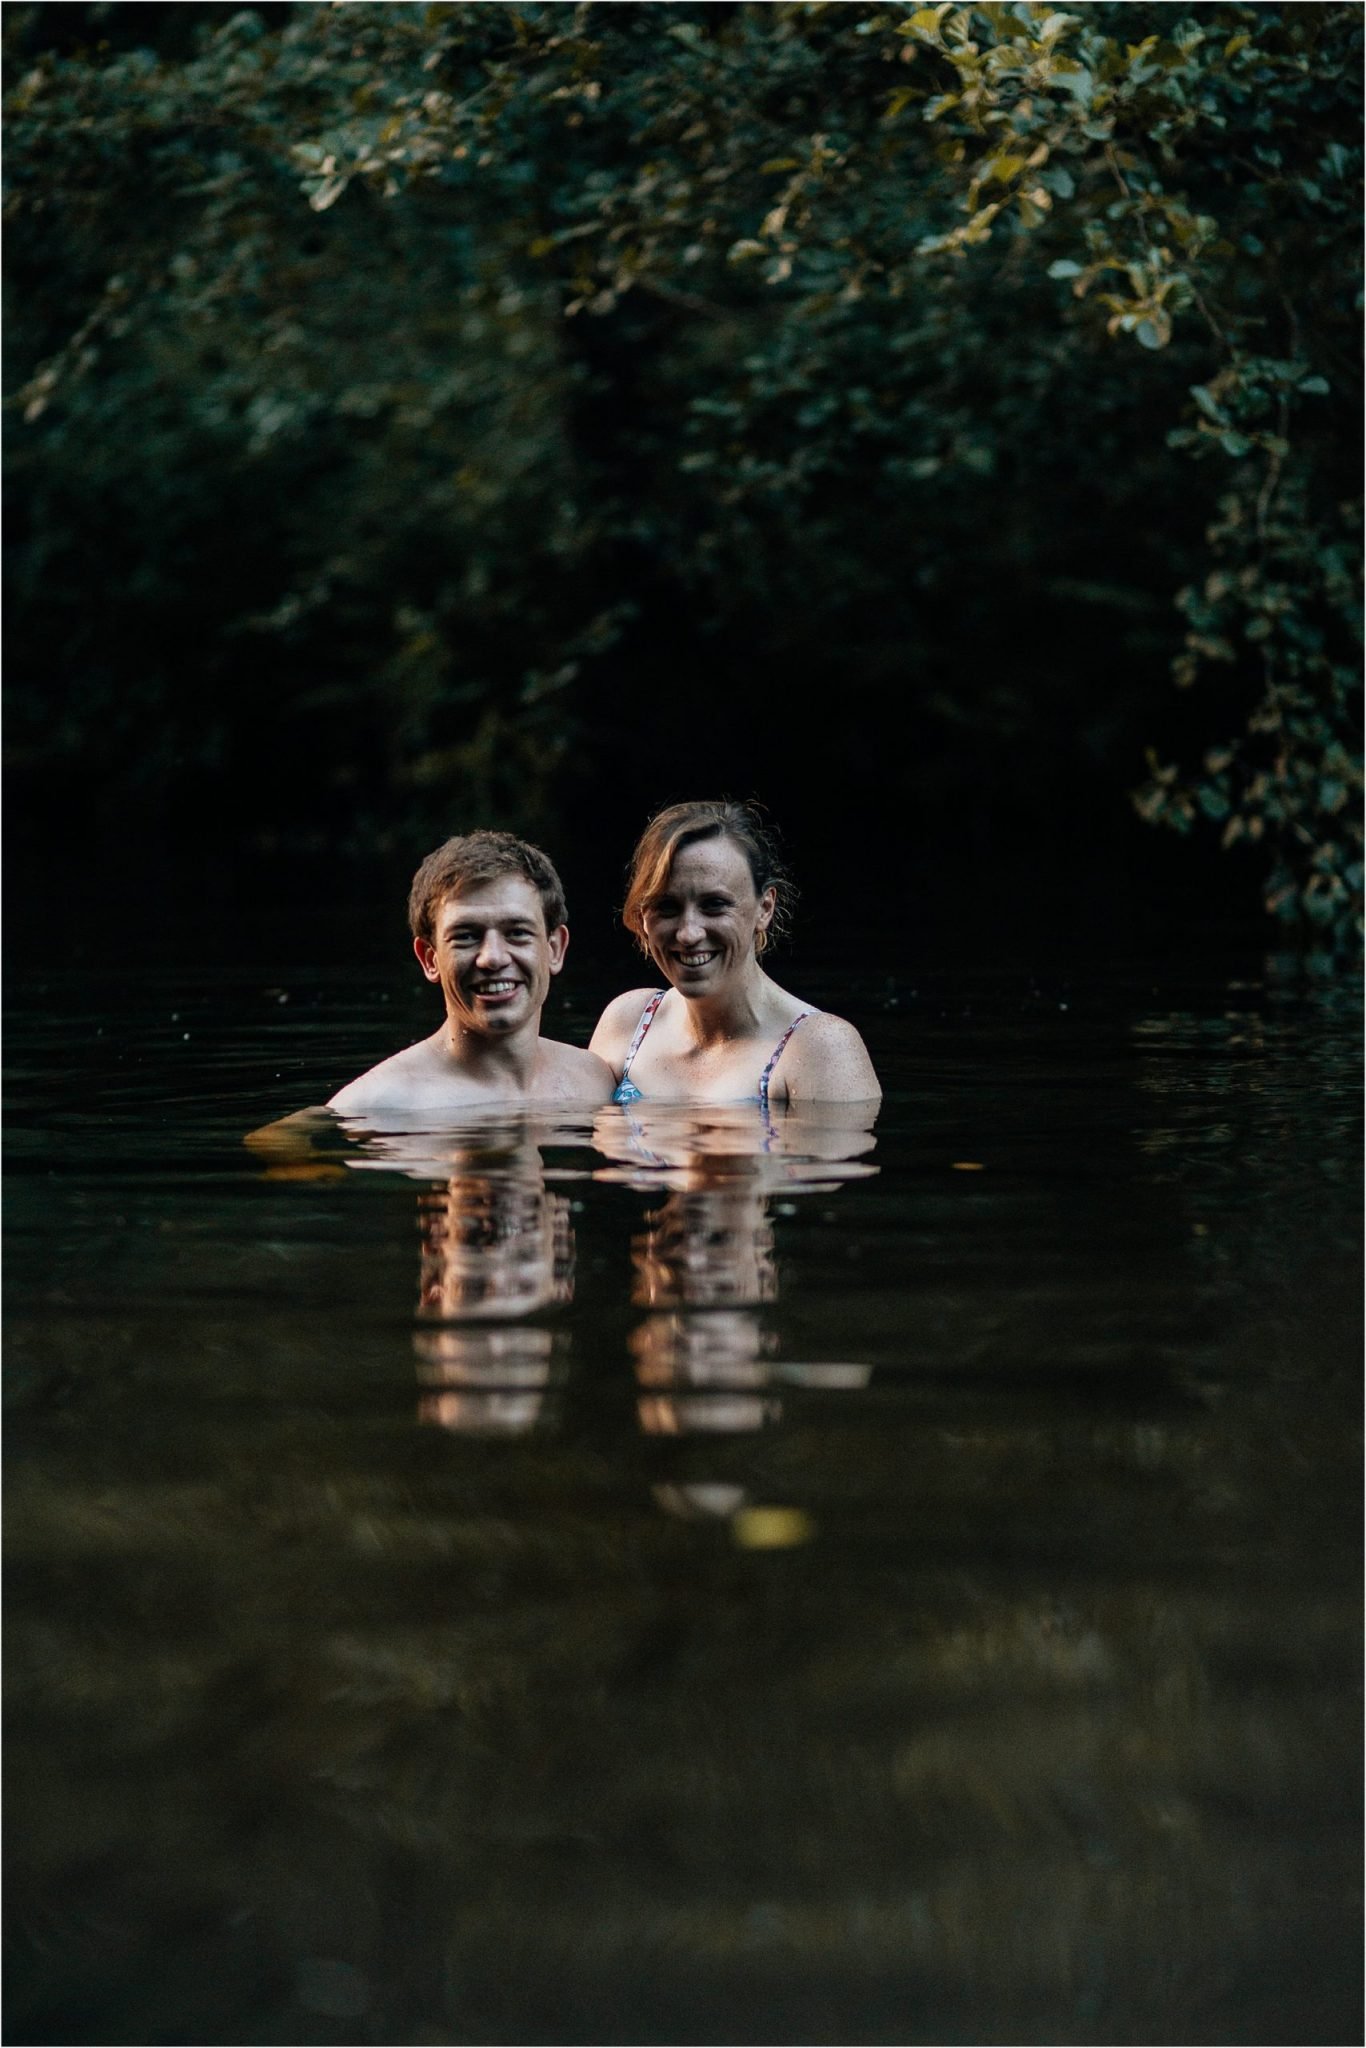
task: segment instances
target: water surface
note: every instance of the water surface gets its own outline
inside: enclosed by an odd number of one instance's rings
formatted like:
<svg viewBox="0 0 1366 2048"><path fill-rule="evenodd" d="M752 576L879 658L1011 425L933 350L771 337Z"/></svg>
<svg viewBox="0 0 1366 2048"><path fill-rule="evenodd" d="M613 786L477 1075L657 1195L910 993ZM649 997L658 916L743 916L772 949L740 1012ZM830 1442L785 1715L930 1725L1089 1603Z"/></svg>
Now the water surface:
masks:
<svg viewBox="0 0 1366 2048"><path fill-rule="evenodd" d="M1358 2037L1359 1019L1333 998L1206 970L1043 982L1020 973L802 986L864 1028L888 1090L879 1119L616 1109L555 1124L493 1115L444 1131L318 1125L246 1147L243 1136L432 1026L400 971L300 970L297 951L247 969L33 974L11 989L8 1173L8 2038L10 2042L1334 2042ZM582 1040L602 990L588 982L555 1027Z"/></svg>

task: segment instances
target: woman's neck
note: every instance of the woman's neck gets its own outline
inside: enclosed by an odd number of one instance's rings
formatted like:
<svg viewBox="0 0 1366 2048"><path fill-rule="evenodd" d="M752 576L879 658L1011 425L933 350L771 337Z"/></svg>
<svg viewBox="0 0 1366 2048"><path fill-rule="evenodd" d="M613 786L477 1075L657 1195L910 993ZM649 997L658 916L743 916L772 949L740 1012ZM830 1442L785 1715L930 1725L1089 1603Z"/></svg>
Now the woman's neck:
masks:
<svg viewBox="0 0 1366 2048"><path fill-rule="evenodd" d="M699 1049L753 1034L761 1024L771 984L755 959L749 963L743 976L713 994L693 997L680 995L684 1006L683 1017L686 1029Z"/></svg>

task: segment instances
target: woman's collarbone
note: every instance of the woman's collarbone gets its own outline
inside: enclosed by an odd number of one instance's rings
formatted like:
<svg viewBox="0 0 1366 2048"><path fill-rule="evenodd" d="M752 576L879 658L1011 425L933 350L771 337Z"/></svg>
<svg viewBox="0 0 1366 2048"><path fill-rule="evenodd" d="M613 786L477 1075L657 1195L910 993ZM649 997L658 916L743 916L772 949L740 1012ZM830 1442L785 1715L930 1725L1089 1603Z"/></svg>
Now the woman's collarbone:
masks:
<svg viewBox="0 0 1366 2048"><path fill-rule="evenodd" d="M642 1079L647 1079L652 1071L658 1083L681 1082L695 1088L700 1084L716 1091L715 1100L735 1099L757 1095L764 1061L761 1047L755 1040L741 1047L733 1045L705 1048L658 1048L652 1061L643 1066Z"/></svg>

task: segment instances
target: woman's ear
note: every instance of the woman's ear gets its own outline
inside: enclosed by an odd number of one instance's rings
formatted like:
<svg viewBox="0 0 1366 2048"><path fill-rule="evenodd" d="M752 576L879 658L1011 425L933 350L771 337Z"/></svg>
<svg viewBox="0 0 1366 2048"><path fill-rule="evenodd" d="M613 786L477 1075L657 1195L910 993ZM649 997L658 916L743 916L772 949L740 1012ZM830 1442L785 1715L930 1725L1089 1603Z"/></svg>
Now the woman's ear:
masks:
<svg viewBox="0 0 1366 2048"><path fill-rule="evenodd" d="M756 926L756 930L766 930L771 923L776 910L777 892L776 887L771 884L760 895Z"/></svg>

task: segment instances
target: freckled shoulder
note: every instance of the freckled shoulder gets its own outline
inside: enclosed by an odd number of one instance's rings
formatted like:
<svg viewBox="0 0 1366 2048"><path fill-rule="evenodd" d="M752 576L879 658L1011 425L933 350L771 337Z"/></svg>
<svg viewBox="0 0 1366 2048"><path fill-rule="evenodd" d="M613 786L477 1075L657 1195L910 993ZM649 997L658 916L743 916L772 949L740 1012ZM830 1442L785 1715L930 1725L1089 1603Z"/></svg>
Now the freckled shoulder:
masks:
<svg viewBox="0 0 1366 2048"><path fill-rule="evenodd" d="M826 1011L806 1015L789 1040L775 1070L774 1080L780 1080L789 1099L859 1101L879 1099L882 1090L860 1033L846 1020Z"/></svg>
<svg viewBox="0 0 1366 2048"><path fill-rule="evenodd" d="M646 1005L658 990L647 987L626 991L607 1005L600 1018L590 1041L590 1050L608 1063L615 1075L619 1075L630 1041Z"/></svg>

